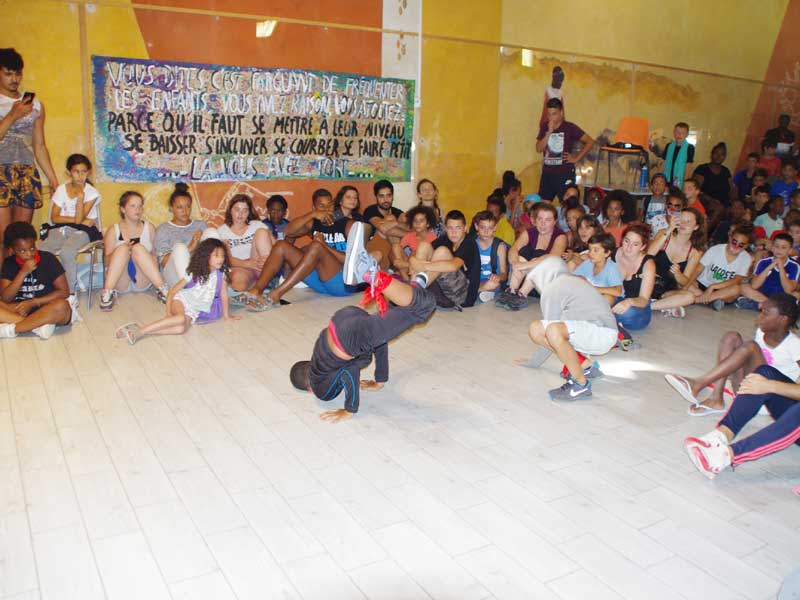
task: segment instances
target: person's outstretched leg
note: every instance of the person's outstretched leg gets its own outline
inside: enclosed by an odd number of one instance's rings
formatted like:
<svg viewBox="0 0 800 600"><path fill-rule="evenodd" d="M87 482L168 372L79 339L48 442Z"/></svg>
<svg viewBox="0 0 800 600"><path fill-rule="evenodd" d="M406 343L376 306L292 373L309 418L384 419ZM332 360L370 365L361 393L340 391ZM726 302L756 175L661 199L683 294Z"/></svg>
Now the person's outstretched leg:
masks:
<svg viewBox="0 0 800 600"><path fill-rule="evenodd" d="M737 396L725 416L718 424L716 429L700 437L690 437L685 440L684 446L695 467L708 478L712 478L727 467L754 460L784 449L800 439L800 403L785 397L772 393L742 393ZM735 443L729 444L741 430L758 412L765 404L775 422L752 435ZM794 383L774 367L763 365L754 370L756 374L769 380L790 383Z"/></svg>
<svg viewBox="0 0 800 600"><path fill-rule="evenodd" d="M745 374L751 372L758 366L764 363L763 355L755 342L745 342L737 332L728 332L723 337L719 345L717 365L708 372L696 378L692 378L676 375L677 379L685 381L689 387L692 397L696 399L698 394L710 384L714 386L711 396L702 403L706 407L718 409L724 408L723 394L725 381L729 375L736 389Z"/></svg>
<svg viewBox="0 0 800 600"><path fill-rule="evenodd" d="M256 281L246 293L256 296L261 296L269 283L280 272L286 263L293 269L303 259L303 251L286 241L282 239L274 245Z"/></svg>
<svg viewBox="0 0 800 600"><path fill-rule="evenodd" d="M325 243L315 240L305 247L300 261L293 265L291 271L281 284L267 294L274 304L278 304L280 299L313 271L317 269L320 280L324 282L330 279L337 271L341 269L341 265Z"/></svg>

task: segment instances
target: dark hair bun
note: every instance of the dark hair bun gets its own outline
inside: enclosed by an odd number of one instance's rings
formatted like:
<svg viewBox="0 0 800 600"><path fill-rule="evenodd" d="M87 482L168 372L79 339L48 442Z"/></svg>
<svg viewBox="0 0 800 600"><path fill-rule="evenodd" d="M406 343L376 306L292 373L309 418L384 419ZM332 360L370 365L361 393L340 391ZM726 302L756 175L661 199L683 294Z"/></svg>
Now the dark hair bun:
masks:
<svg viewBox="0 0 800 600"><path fill-rule="evenodd" d="M179 182L175 183L175 192L184 194L188 192L189 188L187 184L184 182Z"/></svg>

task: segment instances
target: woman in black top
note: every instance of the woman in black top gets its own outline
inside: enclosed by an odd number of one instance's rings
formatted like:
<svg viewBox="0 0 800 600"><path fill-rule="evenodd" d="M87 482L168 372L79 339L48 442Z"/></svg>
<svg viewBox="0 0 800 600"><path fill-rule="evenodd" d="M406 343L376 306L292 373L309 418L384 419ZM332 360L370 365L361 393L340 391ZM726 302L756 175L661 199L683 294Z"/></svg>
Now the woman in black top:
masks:
<svg viewBox="0 0 800 600"><path fill-rule="evenodd" d="M641 223L632 223L624 230L622 244L616 253L615 258L623 279L624 299L621 299L611 308L619 325L624 328L632 330L643 329L650 323L651 317L650 301L656 277L656 270L654 258L647 254L649 235L649 227Z"/></svg>
<svg viewBox="0 0 800 600"><path fill-rule="evenodd" d="M727 208L735 196L732 175L728 168L723 165L727 155L727 147L723 141L714 146L711 152L711 162L702 164L695 169L693 176L701 182L701 192L718 200Z"/></svg>

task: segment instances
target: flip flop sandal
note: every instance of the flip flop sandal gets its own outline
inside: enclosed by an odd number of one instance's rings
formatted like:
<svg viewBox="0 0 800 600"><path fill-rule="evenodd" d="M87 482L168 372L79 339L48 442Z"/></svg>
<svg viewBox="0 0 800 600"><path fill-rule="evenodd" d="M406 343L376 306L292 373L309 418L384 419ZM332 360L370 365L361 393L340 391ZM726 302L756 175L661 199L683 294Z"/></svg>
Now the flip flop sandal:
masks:
<svg viewBox="0 0 800 600"><path fill-rule="evenodd" d="M233 306L239 307L243 307L247 306L247 295L243 292L233 295L229 295L229 303Z"/></svg>
<svg viewBox="0 0 800 600"><path fill-rule="evenodd" d="M255 312L262 312L276 308L280 306L280 304L276 303L269 297L257 298L249 296L245 305L248 311Z"/></svg>
<svg viewBox="0 0 800 600"><path fill-rule="evenodd" d="M693 405L697 405L699 400L692 394L690 384L682 377L671 374L665 374L664 377L667 383L676 391L688 402Z"/></svg>
<svg viewBox="0 0 800 600"><path fill-rule="evenodd" d="M700 404L690 405L687 409L687 415L694 417L701 417L714 414L724 414L726 411L726 409L722 409L710 407L706 405Z"/></svg>
<svg viewBox="0 0 800 600"><path fill-rule="evenodd" d="M136 324L135 322L131 322L123 325L116 329L115 334L115 339L120 340L127 340L127 330Z"/></svg>

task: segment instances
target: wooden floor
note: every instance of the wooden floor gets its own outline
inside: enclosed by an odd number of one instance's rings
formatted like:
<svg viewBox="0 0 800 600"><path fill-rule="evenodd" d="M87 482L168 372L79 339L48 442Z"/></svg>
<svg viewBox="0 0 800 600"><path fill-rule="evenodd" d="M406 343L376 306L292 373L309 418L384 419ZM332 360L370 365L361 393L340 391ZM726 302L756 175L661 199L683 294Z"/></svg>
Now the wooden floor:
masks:
<svg viewBox="0 0 800 600"><path fill-rule="evenodd" d="M537 305L515 314L485 305L459 313L439 312L424 326L391 344L391 382L383 392L363 395L359 417L337 425L320 422L317 415L329 406L290 388L287 367L309 355L314 339L335 309L355 300L321 298L303 289L290 295L293 305L235 322L196 327L184 336L146 339L133 348L112 338L118 324L157 317L162 309L152 295L124 295L112 313L84 312L85 322L44 342L27 336L0 342L0 598L4 599L321 599L576 599L774 598L783 578L800 564L800 499L790 491L800 480L800 448L796 447L707 481L696 472L682 451L683 438L713 428L713 417L689 418L686 404L662 380L665 371L696 373L711 363L721 331L733 328L751 335L755 312L692 310L683 322L657 317L634 353L615 351L600 360L606 376L595 383L593 400L561 406L547 400L546 390L560 384L555 358L538 371L512 367L512 358L531 354L526 325L539 314ZM768 417L757 417L750 427L766 424Z"/></svg>

